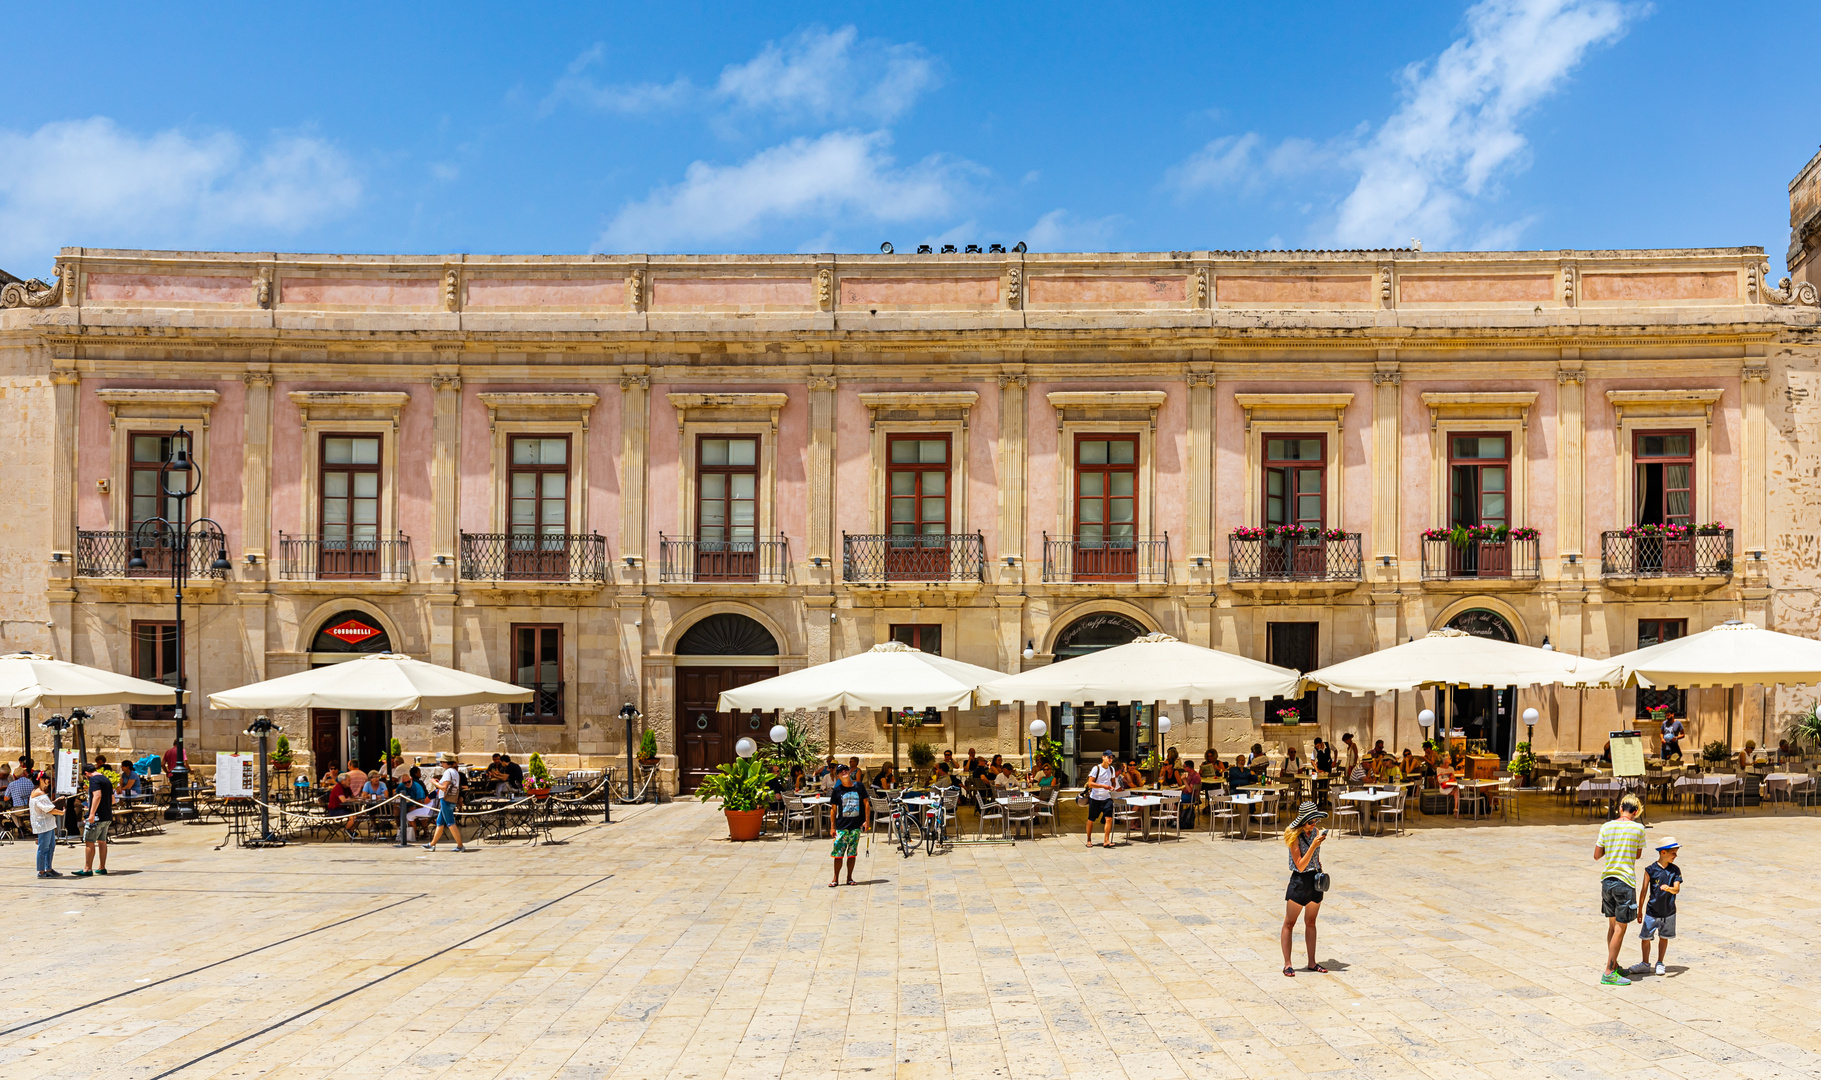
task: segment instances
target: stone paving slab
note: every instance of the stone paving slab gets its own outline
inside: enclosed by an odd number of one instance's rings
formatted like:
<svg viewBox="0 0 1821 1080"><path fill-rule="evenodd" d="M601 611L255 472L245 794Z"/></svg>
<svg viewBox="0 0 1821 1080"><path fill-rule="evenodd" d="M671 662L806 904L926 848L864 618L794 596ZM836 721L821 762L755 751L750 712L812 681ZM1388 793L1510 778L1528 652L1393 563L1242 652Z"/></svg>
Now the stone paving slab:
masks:
<svg viewBox="0 0 1821 1080"><path fill-rule="evenodd" d="M1189 838L1090 850L1077 835L902 858L879 843L862 852L859 888L826 889L827 842L787 838L733 846L713 809L686 802L627 810L613 826L570 830L558 846L490 845L472 855L336 843L214 852L220 829L188 827L115 845L108 878L35 882L27 845L0 846L0 869L15 880L0 993L0 1030L71 1013L0 1036L6 1078L286 1077L676 1078L680 1080L942 1078L1145 1080L1303 1076L1331 1078L1742 1077L1821 1077L1821 871L1814 862L1821 817L1799 814L1674 820L1688 886L1666 976L1603 988L1592 823L1416 828L1403 837L1337 837L1323 850L1337 887L1322 910L1318 953L1334 973L1282 978L1276 938L1286 870L1281 842ZM59 850L60 869L77 868L80 851Z"/></svg>

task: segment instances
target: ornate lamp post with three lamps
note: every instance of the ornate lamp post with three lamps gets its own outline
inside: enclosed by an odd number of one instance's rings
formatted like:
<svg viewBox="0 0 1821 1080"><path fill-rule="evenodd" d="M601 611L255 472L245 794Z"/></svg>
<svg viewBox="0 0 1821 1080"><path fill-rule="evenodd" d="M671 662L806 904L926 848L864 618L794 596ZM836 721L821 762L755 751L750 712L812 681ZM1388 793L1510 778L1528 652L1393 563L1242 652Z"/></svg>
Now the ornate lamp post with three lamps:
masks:
<svg viewBox="0 0 1821 1080"><path fill-rule="evenodd" d="M224 573L231 568L225 548L225 535L217 522L201 517L192 524L188 517L189 500L201 489L202 478L199 466L192 459L192 436L183 426L171 436L169 455L158 471L158 486L167 514L175 507L175 518L155 517L139 522L134 530L132 555L127 564L128 571L144 571L152 569L146 558L146 549L165 553L174 590L175 612L174 637L176 663L173 675L175 705L174 762L170 772L170 801L163 818L169 822L197 818L184 746L184 678L183 591L189 577L192 548L199 542L217 547L217 554L209 568L212 573Z"/></svg>

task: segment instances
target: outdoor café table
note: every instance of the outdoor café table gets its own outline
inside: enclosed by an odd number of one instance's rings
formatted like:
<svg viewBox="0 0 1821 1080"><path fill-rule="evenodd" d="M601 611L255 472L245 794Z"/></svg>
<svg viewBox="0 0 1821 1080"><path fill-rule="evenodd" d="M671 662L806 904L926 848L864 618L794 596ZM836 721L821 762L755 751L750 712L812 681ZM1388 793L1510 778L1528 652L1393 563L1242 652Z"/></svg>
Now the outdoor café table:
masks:
<svg viewBox="0 0 1821 1080"><path fill-rule="evenodd" d="M806 807L810 808L815 815L818 832L818 836L822 835L822 825L823 815L822 808L830 805L830 797L822 795L810 795L802 798L801 803ZM908 802L912 800L904 800Z"/></svg>
<svg viewBox="0 0 1821 1080"><path fill-rule="evenodd" d="M1398 793L1396 788L1383 790L1358 790L1345 792L1340 795L1341 800L1363 803L1362 810L1369 812L1376 823L1378 833L1383 834L1383 822L1375 812L1383 802L1397 797Z"/></svg>
<svg viewBox="0 0 1821 1080"><path fill-rule="evenodd" d="M1718 812L1718 799L1725 792L1741 785L1741 781L1737 776L1729 774L1711 773L1703 776L1691 776L1678 779L1674 785L1675 790L1690 789L1697 799L1707 800L1709 808L1712 812Z"/></svg>
<svg viewBox="0 0 1821 1080"><path fill-rule="evenodd" d="M1762 788L1767 798L1774 797L1777 793L1781 793L1785 801L1789 800L1796 792L1812 784L1814 778L1806 774L1772 773L1763 778Z"/></svg>
<svg viewBox="0 0 1821 1080"><path fill-rule="evenodd" d="M1500 786L1501 781L1489 779L1475 779L1461 778L1456 781L1458 787L1472 790L1477 794L1488 788L1494 788ZM1479 815L1479 809L1480 799L1476 798L1471 801L1473 815L1476 820Z"/></svg>
<svg viewBox="0 0 1821 1080"><path fill-rule="evenodd" d="M1251 814L1252 808L1264 802L1265 796L1258 794L1237 794L1230 797L1231 804L1245 808L1240 820L1242 828L1241 839L1246 838L1250 830Z"/></svg>
<svg viewBox="0 0 1821 1080"><path fill-rule="evenodd" d="M1030 795L1022 793L1012 793L996 797L994 801L999 805L1007 808L1036 806L1039 800ZM1031 829L1031 834L1033 841L1035 838L1035 817L1028 819ZM1009 815L1006 821L1006 825L1009 829L1010 820Z"/></svg>
<svg viewBox="0 0 1821 1080"><path fill-rule="evenodd" d="M1141 830L1142 838L1147 841L1152 840L1152 809L1161 805L1163 800L1159 795L1131 793L1116 797L1121 799L1129 806L1137 808L1140 812Z"/></svg>

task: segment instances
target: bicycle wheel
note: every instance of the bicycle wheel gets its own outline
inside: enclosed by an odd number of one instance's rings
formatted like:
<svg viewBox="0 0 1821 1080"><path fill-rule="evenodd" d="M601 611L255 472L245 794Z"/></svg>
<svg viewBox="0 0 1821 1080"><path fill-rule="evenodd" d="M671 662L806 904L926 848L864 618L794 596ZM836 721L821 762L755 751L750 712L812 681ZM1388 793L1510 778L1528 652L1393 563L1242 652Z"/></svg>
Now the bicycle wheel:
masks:
<svg viewBox="0 0 1821 1080"><path fill-rule="evenodd" d="M902 856L908 859L914 851L916 840L912 832L914 827L912 815L901 812L894 822L894 836Z"/></svg>
<svg viewBox="0 0 1821 1080"><path fill-rule="evenodd" d="M926 854L934 856L938 845L938 838L941 827L936 816L940 814L939 809L932 812L931 817L922 823L925 833Z"/></svg>

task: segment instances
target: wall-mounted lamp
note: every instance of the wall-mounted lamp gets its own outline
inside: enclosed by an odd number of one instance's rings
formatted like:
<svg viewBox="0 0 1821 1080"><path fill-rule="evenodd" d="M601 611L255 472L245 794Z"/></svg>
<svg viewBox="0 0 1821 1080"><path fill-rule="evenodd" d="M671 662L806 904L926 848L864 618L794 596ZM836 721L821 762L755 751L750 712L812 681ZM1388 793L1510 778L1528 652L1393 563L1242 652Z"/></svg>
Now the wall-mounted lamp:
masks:
<svg viewBox="0 0 1821 1080"><path fill-rule="evenodd" d="M1380 557L1381 567L1391 567L1392 558L1390 555L1381 555Z"/></svg>
<svg viewBox="0 0 1821 1080"><path fill-rule="evenodd" d="M56 563L63 563L65 552L52 552L50 561L55 564Z"/></svg>
<svg viewBox="0 0 1821 1080"><path fill-rule="evenodd" d="M435 556L435 561L436 565L441 566L447 565L447 556L439 554Z"/></svg>
<svg viewBox="0 0 1821 1080"><path fill-rule="evenodd" d="M1750 556L1752 561L1764 561L1765 557L1765 553L1762 549L1750 551Z"/></svg>
<svg viewBox="0 0 1821 1080"><path fill-rule="evenodd" d="M634 624L635 628L642 627L642 620L636 618Z"/></svg>
<svg viewBox="0 0 1821 1080"><path fill-rule="evenodd" d="M812 556L811 559L812 566L818 569L822 568L826 560L823 556Z"/></svg>
<svg viewBox="0 0 1821 1080"><path fill-rule="evenodd" d="M257 566L259 560L257 555L253 553L248 553L243 557L247 566Z"/></svg>
<svg viewBox="0 0 1821 1080"><path fill-rule="evenodd" d="M1554 651L1554 647L1548 636L1545 636L1541 646L1542 649L1546 651Z"/></svg>
<svg viewBox="0 0 1821 1080"><path fill-rule="evenodd" d="M830 623L838 621L838 612L831 610L829 614Z"/></svg>
<svg viewBox="0 0 1821 1080"><path fill-rule="evenodd" d="M101 478L96 481L96 488L99 494L107 494L110 490L110 481L106 478Z"/></svg>
<svg viewBox="0 0 1821 1080"><path fill-rule="evenodd" d="M1034 644L1034 639L1027 639L1027 644L1022 654L1025 660L1033 659L1035 655Z"/></svg>
<svg viewBox="0 0 1821 1080"><path fill-rule="evenodd" d="M639 562L639 556L629 554L622 557L622 561L628 569L636 568Z"/></svg>
<svg viewBox="0 0 1821 1080"><path fill-rule="evenodd" d="M1577 565L1580 557L1578 553L1568 553L1567 560L1570 565Z"/></svg>
<svg viewBox="0 0 1821 1080"><path fill-rule="evenodd" d="M1202 568L1206 566L1208 561L1206 556L1197 555L1192 557L1193 565L1197 568Z"/></svg>

